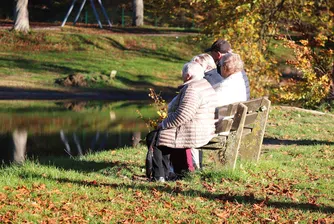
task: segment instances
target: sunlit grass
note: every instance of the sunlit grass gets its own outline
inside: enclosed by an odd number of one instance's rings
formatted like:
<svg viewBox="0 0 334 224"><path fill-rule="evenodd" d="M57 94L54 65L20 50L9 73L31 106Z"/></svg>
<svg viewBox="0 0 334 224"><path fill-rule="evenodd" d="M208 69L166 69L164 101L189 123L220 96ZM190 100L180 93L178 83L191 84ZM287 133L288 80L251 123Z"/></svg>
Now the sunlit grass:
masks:
<svg viewBox="0 0 334 224"><path fill-rule="evenodd" d="M60 31L47 32L43 31L37 31L27 35L5 31L0 31L0 43L2 47L0 54L0 86L16 86L22 88L62 89L60 85L55 84L55 80L73 74L79 73L85 75L91 88L117 88L122 89L145 90L149 87L175 87L181 83L180 73L183 64L191 59L193 55L201 53L207 43L203 41L202 45L197 44L197 36L156 36L122 35L105 32L101 33L97 31L91 32L87 28L85 34L78 30L64 29ZM101 76L109 76L112 70L117 70L116 78L108 80L101 80ZM91 81L93 77L96 81Z"/></svg>
<svg viewBox="0 0 334 224"><path fill-rule="evenodd" d="M281 107L272 107L265 137L276 141L263 146L263 153L258 163L245 162L239 161L234 171L224 169L213 162L212 152L204 151L205 170L192 173L182 181L170 182L164 184L147 182L144 172L144 161L146 150L145 146L121 148L89 154L80 158L48 157L29 159L22 165L5 166L0 171L0 215L1 221L11 220L20 223L27 221L32 222L48 221L90 223L143 222L220 223L226 221L233 223L275 222L280 223L291 222L308 223L322 219L329 223L333 220L333 162L334 157L333 138L330 132L332 127L324 124L332 122L332 117L328 115L315 115L305 112L297 112ZM310 132L302 132L294 127L304 123L317 127L321 135L315 135Z"/></svg>

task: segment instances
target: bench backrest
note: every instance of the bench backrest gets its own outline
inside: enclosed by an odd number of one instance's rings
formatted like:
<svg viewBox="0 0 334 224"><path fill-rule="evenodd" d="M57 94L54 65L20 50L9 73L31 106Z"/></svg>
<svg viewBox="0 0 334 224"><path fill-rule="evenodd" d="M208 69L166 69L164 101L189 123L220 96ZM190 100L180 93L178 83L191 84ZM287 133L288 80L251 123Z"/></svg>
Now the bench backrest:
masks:
<svg viewBox="0 0 334 224"><path fill-rule="evenodd" d="M243 129L251 129L259 114L259 113L269 109L268 102L269 101L266 96L261 98L259 98L243 102L235 103L228 105L216 108L215 118L220 120L216 124L216 133L223 135L228 135L230 131L236 131L240 125L241 118L242 114L242 109L240 109L240 105L246 106L246 110L245 121L243 125Z"/></svg>

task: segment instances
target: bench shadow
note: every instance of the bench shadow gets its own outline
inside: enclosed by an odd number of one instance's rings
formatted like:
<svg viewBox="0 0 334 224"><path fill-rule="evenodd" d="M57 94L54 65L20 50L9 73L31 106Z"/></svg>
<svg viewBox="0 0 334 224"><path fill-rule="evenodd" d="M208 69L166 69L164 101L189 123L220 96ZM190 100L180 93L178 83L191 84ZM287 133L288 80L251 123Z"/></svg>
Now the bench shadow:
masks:
<svg viewBox="0 0 334 224"><path fill-rule="evenodd" d="M334 142L317 140L309 140L305 139L299 140L287 140L283 139L271 138L265 137L263 140L263 144L268 145L306 145L304 146L313 145L334 145Z"/></svg>
<svg viewBox="0 0 334 224"><path fill-rule="evenodd" d="M186 196L193 195L193 197L201 197L216 201L235 203L235 202L240 203L247 205L262 204L262 205L279 209L295 209L304 211L319 212L325 213L332 214L334 213L334 207L323 205L318 205L306 203L288 202L283 202L273 201L262 199L258 199L254 197L248 196L239 195L235 195L228 193L217 193L205 192L197 190L181 190L176 186L171 186L167 184L162 185L158 185L153 183L149 184L143 184L143 181L136 181L132 184L120 183L103 183L95 181L86 181L72 180L68 178L59 178L47 177L48 179L62 183L69 183L81 186L105 187L116 188L125 188L142 190L147 191L147 190L164 192L170 194L180 194ZM39 175L35 175L32 177L39 178L43 177Z"/></svg>
<svg viewBox="0 0 334 224"><path fill-rule="evenodd" d="M72 170L79 171L77 172L87 173L94 172L108 168L117 167L122 168L120 169L125 169L131 172L135 172L130 168L129 168L128 164L119 161L113 162L100 162L90 161L78 160L66 157L52 157L48 157L46 158L39 158L38 160L39 164L51 167L59 168L67 171Z"/></svg>

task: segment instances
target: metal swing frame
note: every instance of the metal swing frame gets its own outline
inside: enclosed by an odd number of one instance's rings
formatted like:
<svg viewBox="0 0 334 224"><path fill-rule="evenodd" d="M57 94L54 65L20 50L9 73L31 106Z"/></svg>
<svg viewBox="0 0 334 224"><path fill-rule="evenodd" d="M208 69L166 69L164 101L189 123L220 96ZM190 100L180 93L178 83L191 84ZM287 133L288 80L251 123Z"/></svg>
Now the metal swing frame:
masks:
<svg viewBox="0 0 334 224"><path fill-rule="evenodd" d="M97 21L100 28L102 29L103 27L98 14L95 7L93 0L90 0L91 6L92 8ZM72 11L77 0L73 0L73 1L65 17L61 26L62 27L65 25L68 18ZM112 24L102 3L102 0L97 0L99 4L101 7L103 13L108 22L110 28L111 26L112 28ZM75 25L79 18L83 8L84 8L85 4L86 4L87 0L83 0L76 17L73 23L73 25Z"/></svg>

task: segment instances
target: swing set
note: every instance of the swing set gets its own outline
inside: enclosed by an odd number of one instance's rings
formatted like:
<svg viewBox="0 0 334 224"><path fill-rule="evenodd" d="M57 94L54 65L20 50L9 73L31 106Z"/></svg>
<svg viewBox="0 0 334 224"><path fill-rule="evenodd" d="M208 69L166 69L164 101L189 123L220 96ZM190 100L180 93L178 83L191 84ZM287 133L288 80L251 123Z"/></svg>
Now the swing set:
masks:
<svg viewBox="0 0 334 224"><path fill-rule="evenodd" d="M92 8L97 21L100 28L102 29L103 27L97 12L94 4L93 0L90 0L91 6ZM77 0L73 0L73 1L65 17L61 26L62 27L65 25L68 18L72 11ZM109 27L112 27L112 24L102 3L102 0L97 0L107 21L108 21ZM84 8L85 4L86 4L87 0L83 0L76 17L73 23L73 25L75 25L79 18L83 8Z"/></svg>

